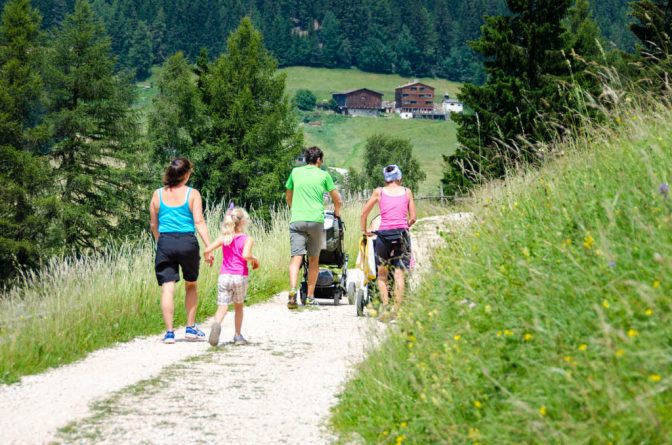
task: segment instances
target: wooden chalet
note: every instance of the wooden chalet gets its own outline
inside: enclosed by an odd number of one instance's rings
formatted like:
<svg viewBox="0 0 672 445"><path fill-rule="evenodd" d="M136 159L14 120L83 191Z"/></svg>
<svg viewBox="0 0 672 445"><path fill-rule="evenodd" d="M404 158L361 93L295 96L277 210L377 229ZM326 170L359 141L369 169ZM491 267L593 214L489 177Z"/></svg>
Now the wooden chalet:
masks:
<svg viewBox="0 0 672 445"><path fill-rule="evenodd" d="M415 81L410 83L400 86L395 89L395 100L397 110L402 112L421 113L434 113L434 87L428 85L420 82Z"/></svg>
<svg viewBox="0 0 672 445"><path fill-rule="evenodd" d="M348 115L373 116L377 116L382 108L382 100L383 94L366 88L360 88L342 92L333 93L332 96L338 107L339 112Z"/></svg>

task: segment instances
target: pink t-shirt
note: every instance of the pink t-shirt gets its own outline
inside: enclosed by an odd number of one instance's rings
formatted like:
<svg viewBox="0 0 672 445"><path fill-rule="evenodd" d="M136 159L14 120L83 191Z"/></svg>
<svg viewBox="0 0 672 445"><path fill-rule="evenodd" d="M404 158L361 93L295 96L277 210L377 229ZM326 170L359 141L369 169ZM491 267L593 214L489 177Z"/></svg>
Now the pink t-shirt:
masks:
<svg viewBox="0 0 672 445"><path fill-rule="evenodd" d="M381 222L378 230L383 230L402 229L406 230L409 228L407 219L409 200L408 193L405 191L404 195L396 196L390 196L385 194L384 189L381 189L380 197L378 202L380 210Z"/></svg>
<svg viewBox="0 0 672 445"><path fill-rule="evenodd" d="M223 257L222 264L220 271L220 274L227 274L248 276L249 274L247 262L243 257L243 249L248 236L244 234L233 237L231 244L222 246Z"/></svg>

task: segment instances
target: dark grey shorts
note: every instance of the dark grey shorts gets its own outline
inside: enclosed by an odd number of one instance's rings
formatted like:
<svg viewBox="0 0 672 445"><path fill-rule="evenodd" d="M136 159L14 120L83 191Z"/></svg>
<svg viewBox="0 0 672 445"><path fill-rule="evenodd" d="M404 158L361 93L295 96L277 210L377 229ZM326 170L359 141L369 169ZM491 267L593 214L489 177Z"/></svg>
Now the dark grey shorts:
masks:
<svg viewBox="0 0 672 445"><path fill-rule="evenodd" d="M315 222L292 222L289 227L290 233L290 244L291 256L302 256L307 254L310 257L314 257L319 256L322 247L324 224Z"/></svg>
<svg viewBox="0 0 672 445"><path fill-rule="evenodd" d="M180 280L179 269L181 268L184 279L191 282L197 281L199 274L200 257L198 241L193 233L161 233L158 240L157 244L155 260L155 270L157 281L159 285L172 281L176 282Z"/></svg>

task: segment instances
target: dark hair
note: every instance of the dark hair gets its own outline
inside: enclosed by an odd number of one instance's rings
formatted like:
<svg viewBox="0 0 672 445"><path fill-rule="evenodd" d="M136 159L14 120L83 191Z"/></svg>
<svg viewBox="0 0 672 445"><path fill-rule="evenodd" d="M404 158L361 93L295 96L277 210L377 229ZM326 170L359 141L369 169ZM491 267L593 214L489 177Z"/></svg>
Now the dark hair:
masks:
<svg viewBox="0 0 672 445"><path fill-rule="evenodd" d="M177 186L184 178L186 175L192 171L192 164L188 159L180 157L173 159L166 170L163 178L163 182L164 186L171 187Z"/></svg>
<svg viewBox="0 0 672 445"><path fill-rule="evenodd" d="M305 160L307 164L316 164L319 159L323 159L323 154L322 150L318 147L316 146L312 146L306 150L304 156L305 156Z"/></svg>
<svg viewBox="0 0 672 445"><path fill-rule="evenodd" d="M396 166L394 165L389 165L385 168L385 172L389 173L395 170Z"/></svg>

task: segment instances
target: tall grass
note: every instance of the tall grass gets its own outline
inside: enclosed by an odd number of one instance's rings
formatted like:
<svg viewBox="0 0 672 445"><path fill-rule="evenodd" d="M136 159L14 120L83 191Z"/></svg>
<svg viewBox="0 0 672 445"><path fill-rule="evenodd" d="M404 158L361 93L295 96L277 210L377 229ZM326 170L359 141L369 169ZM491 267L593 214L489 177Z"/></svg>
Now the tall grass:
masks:
<svg viewBox="0 0 672 445"><path fill-rule="evenodd" d="M22 286L13 289L0 297L0 382L7 383L15 381L24 375L37 373L48 368L77 360L94 350L118 342L127 341L139 335L158 334L164 329L160 308L160 289L157 285L153 270L154 243L148 234L144 239L107 249L99 254L80 258L54 258L39 275L27 276ZM260 259L260 269L251 273L248 304L263 301L287 287L287 267L289 255L288 210L272 211L271 224L253 221L249 233L255 240L255 253ZM199 289L198 322L216 310L216 283L222 254L217 254L215 265L211 268L202 262L198 283ZM357 250L359 205L349 205L343 210L343 217L349 229L346 236L347 249L353 255ZM222 207L215 207L206 214L211 238L217 235L222 217ZM186 319L183 306L184 286L177 286L175 320L179 325Z"/></svg>
<svg viewBox="0 0 672 445"><path fill-rule="evenodd" d="M360 366L356 376L347 386L333 415L333 424L346 437L355 433L369 443L612 443L672 443L672 199L663 184L672 180L670 111L660 107L654 112L626 111L617 116L610 128L564 146L565 154L536 172L529 172L479 191L475 225L464 235L448 238L449 247L440 252L435 261L436 271L419 295L410 297L396 332Z"/></svg>

